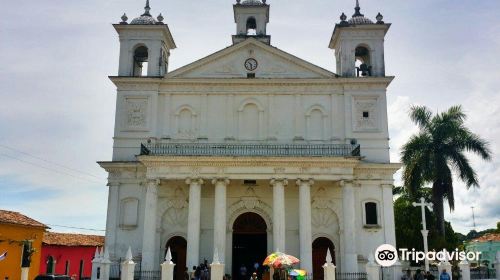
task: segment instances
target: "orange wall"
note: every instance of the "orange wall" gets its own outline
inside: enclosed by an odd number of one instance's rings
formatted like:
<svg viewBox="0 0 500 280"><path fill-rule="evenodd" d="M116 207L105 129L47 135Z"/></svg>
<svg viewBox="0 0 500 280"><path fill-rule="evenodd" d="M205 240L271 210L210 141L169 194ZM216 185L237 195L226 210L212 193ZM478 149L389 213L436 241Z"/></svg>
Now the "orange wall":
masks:
<svg viewBox="0 0 500 280"><path fill-rule="evenodd" d="M31 265L28 279L31 280L39 274L40 259L41 253L41 246L43 235L46 229L16 225L4 224L0 224L0 255L7 251L7 256L4 260L0 261L0 279L4 279L9 276L9 280L20 280L21 273L22 246L19 241L28 240L33 240L32 247L36 250L31 259Z"/></svg>

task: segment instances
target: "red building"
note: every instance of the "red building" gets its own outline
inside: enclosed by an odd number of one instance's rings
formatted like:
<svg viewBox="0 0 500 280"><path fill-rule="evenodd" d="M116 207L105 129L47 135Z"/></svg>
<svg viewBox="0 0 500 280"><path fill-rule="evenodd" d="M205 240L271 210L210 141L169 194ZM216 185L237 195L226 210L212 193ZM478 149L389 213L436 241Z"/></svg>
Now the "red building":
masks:
<svg viewBox="0 0 500 280"><path fill-rule="evenodd" d="M104 243L104 236L62 233L46 232L42 241L40 274L61 274L68 275L77 280L91 277L91 262L95 253L96 247L102 247Z"/></svg>

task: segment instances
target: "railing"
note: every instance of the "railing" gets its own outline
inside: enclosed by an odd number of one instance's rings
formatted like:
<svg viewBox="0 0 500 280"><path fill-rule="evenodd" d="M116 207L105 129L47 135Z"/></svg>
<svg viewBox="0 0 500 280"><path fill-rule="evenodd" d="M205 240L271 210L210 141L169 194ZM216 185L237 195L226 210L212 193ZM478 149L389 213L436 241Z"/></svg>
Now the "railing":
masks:
<svg viewBox="0 0 500 280"><path fill-rule="evenodd" d="M360 272L358 273L343 273L337 272L336 275L336 280L367 280L367 273Z"/></svg>
<svg viewBox="0 0 500 280"><path fill-rule="evenodd" d="M135 271L134 275L134 279L141 280L160 280L161 278L161 271L157 270L159 271Z"/></svg>
<svg viewBox="0 0 500 280"><path fill-rule="evenodd" d="M220 144L216 143L161 143L159 144L141 144L140 155L155 155L178 156L242 156L246 157L257 156L267 156L284 157L288 156L303 157L341 157L360 156L360 145L338 144L232 144L224 143Z"/></svg>
<svg viewBox="0 0 500 280"><path fill-rule="evenodd" d="M470 273L470 277L472 280L485 279L496 279L496 270L494 269L471 269Z"/></svg>

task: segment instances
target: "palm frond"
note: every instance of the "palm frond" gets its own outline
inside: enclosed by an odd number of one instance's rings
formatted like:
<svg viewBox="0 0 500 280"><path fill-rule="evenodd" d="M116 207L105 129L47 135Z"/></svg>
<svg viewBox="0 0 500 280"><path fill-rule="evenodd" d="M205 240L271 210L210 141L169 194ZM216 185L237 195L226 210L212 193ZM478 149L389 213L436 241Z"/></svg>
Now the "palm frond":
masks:
<svg viewBox="0 0 500 280"><path fill-rule="evenodd" d="M410 114L409 114L412 121L418 125L421 129L423 129L428 126L431 120L432 114L432 113L427 107L423 106L411 106L410 110Z"/></svg>
<svg viewBox="0 0 500 280"><path fill-rule="evenodd" d="M483 139L479 136L468 129L463 127L459 133L456 136L454 140L459 148L471 152L478 154L482 159L487 160L491 160L492 156L492 152L491 151L489 142Z"/></svg>
<svg viewBox="0 0 500 280"><path fill-rule="evenodd" d="M469 161L462 152L458 151L448 155L453 166L457 172L461 180L465 182L467 188L474 187L479 187L479 185L476 172L474 171L469 162Z"/></svg>

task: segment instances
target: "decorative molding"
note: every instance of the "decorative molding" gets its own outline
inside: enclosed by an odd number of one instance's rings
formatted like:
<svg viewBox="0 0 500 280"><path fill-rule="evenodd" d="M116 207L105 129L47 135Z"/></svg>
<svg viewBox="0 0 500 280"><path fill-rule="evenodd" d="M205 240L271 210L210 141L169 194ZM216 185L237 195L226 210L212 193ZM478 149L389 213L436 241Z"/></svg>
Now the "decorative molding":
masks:
<svg viewBox="0 0 500 280"><path fill-rule="evenodd" d="M312 216L311 221L314 227L329 227L337 221L338 225L340 231L342 227L342 220L341 211L338 203L334 203L328 196L325 188L321 187L315 193L312 198Z"/></svg>
<svg viewBox="0 0 500 280"><path fill-rule="evenodd" d="M161 214L157 216L157 225L161 225L162 228L171 228L176 226L183 227L187 226L188 212L188 205L187 196L181 188L177 187L174 192L174 197L169 197L161 201L158 206L158 213Z"/></svg>
<svg viewBox="0 0 500 280"><path fill-rule="evenodd" d="M264 202L258 198L254 191L253 187L249 187L245 195L240 198L240 200L234 203L228 207L227 212L228 219L227 228L228 232L232 232L232 227L234 223L238 216L244 213L248 212L252 212L258 214L266 221L268 233L272 228L272 208Z"/></svg>

